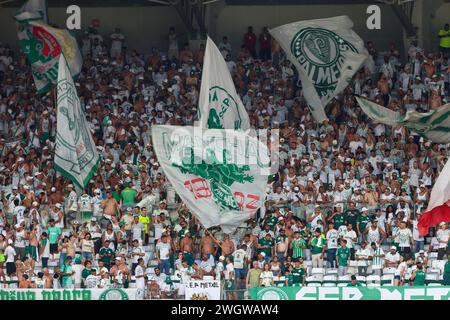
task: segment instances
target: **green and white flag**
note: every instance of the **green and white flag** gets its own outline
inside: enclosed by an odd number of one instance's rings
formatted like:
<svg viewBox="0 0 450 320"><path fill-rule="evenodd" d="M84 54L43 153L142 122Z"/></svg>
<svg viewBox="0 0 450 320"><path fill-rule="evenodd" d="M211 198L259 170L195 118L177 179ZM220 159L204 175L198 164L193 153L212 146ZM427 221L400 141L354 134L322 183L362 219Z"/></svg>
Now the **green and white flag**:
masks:
<svg viewBox="0 0 450 320"><path fill-rule="evenodd" d="M219 225L225 233L231 233L242 223L253 217L258 208L262 206L266 196L267 179L270 169L270 161L267 147L255 138L248 135L241 131L220 129L208 129L204 130L199 126L178 126L158 125L152 127L152 135L154 148L159 162L166 176L180 197L190 210L206 228Z"/></svg>
<svg viewBox="0 0 450 320"><path fill-rule="evenodd" d="M327 119L324 109L328 102L347 87L353 76L369 56L362 39L352 30L353 22L345 15L331 18L302 21L288 24L269 30L272 35L278 42L286 53L288 58L297 68L302 85L304 96L316 121L321 122Z"/></svg>
<svg viewBox="0 0 450 320"><path fill-rule="evenodd" d="M402 115L400 112L396 112L361 97L355 97L364 112L373 120L377 122L392 126L397 125L403 126L412 131L436 143L450 143L450 104L442 105L439 109L430 111L426 113L421 113L414 111L409 111Z"/></svg>
<svg viewBox="0 0 450 320"><path fill-rule="evenodd" d="M58 73L58 63L61 53L63 53L68 64L72 77L77 77L82 68L82 57L76 40L67 30L55 28L48 25L42 20L46 18L41 9L37 9L33 6L27 3L18 13L15 17L19 42L22 51L26 56L31 65L31 70L38 93L42 94L48 92L57 81ZM25 11L27 10L39 10L37 11Z"/></svg>
<svg viewBox="0 0 450 320"><path fill-rule="evenodd" d="M97 170L99 161L99 156L78 97L76 89L64 56L60 54L59 63L57 90L57 128L55 154L54 160L56 169L73 182L80 190L84 188Z"/></svg>
<svg viewBox="0 0 450 320"><path fill-rule="evenodd" d="M233 81L226 63L221 53L212 40L208 36L205 51L204 61L199 101L199 117L202 128L221 129L242 129L244 132L250 128L249 118L246 110L239 96L236 91Z"/></svg>

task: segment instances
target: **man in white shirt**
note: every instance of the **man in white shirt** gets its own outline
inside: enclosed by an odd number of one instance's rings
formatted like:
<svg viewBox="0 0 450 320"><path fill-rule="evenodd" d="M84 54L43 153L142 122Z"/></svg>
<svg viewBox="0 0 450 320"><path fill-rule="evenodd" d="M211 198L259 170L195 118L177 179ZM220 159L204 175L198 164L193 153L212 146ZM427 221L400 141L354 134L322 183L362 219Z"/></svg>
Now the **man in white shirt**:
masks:
<svg viewBox="0 0 450 320"><path fill-rule="evenodd" d="M366 276L367 274L367 269L369 260L371 255L371 251L367 248L367 242L363 241L360 246L356 253L356 257L358 269L358 274L361 276Z"/></svg>
<svg viewBox="0 0 450 320"><path fill-rule="evenodd" d="M248 263L247 250L246 252L247 246L245 245L241 245L241 246L238 250L234 251L232 255L233 257L233 266L234 268L237 281L237 289L241 288L241 284L244 284L247 276L247 267Z"/></svg>
<svg viewBox="0 0 450 320"><path fill-rule="evenodd" d="M170 244L168 242L167 235L163 233L160 240L157 244L155 250L156 248L156 255L159 265L160 270L166 274L166 275L170 275L170 264L169 260L170 256L171 248Z"/></svg>
<svg viewBox="0 0 450 320"><path fill-rule="evenodd" d="M110 54L111 58L116 58L121 54L123 43L125 39L125 36L120 32L120 28L116 28L114 34L113 32L110 36L111 44Z"/></svg>
<svg viewBox="0 0 450 320"><path fill-rule="evenodd" d="M336 254L338 246L338 243L339 233L334 227L334 223L330 222L328 226L329 226L328 230L326 234L327 246L327 267L330 268L335 268L336 266Z"/></svg>
<svg viewBox="0 0 450 320"><path fill-rule="evenodd" d="M68 187L69 193L67 204L67 212L65 224L66 226L70 226L72 221L76 219L78 208L78 198L76 193L72 184L70 184L66 187Z"/></svg>
<svg viewBox="0 0 450 320"><path fill-rule="evenodd" d="M443 222L441 222L439 226L439 230L436 233L436 237L439 243L438 250L438 260L443 260L444 258L448 253L448 244L450 232L447 223Z"/></svg>
<svg viewBox="0 0 450 320"><path fill-rule="evenodd" d="M371 245L371 251L372 269L374 273L375 274L381 276L383 267L384 267L384 259L385 255L383 250L376 242L372 242Z"/></svg>
<svg viewBox="0 0 450 320"><path fill-rule="evenodd" d="M414 261L413 258L409 257L408 260L401 262L397 268L394 275L394 286L399 286L403 284L405 280L408 280L407 277L406 278L408 268L412 265Z"/></svg>
<svg viewBox="0 0 450 320"><path fill-rule="evenodd" d="M400 255L397 251L397 247L393 246L389 249L391 250L386 254L385 259L385 267L390 268L397 268L398 265L400 261Z"/></svg>
<svg viewBox="0 0 450 320"><path fill-rule="evenodd" d="M146 272L145 263L143 258L139 258L138 260L138 264L136 267L134 272L136 280L136 288L144 290L145 288L145 276Z"/></svg>
<svg viewBox="0 0 450 320"><path fill-rule="evenodd" d="M398 238L399 244L399 252L405 259L406 257L411 255L411 247L414 245L413 240L412 234L410 229L406 227L406 223L404 221L400 221L399 224L399 228L397 232L393 234L393 238Z"/></svg>

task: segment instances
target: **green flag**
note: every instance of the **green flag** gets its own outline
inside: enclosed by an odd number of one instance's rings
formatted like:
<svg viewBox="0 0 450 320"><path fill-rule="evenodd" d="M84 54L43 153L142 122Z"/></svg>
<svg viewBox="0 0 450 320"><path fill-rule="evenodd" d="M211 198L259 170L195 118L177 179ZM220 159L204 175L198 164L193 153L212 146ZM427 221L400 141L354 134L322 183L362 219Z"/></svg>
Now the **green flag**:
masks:
<svg viewBox="0 0 450 320"><path fill-rule="evenodd" d="M403 115L399 112L394 111L379 105L366 99L360 97L356 97L357 101L364 112L373 120L377 122L392 126L396 125L400 125L436 143L450 143L450 104L443 105L439 109L430 111L425 113L421 113L414 111L410 111Z"/></svg>
<svg viewBox="0 0 450 320"><path fill-rule="evenodd" d="M89 128L87 124L83 110L82 110L75 86L65 59L61 54L59 61L58 79L57 88L57 124L56 147L55 156L54 160L56 169L69 179L81 189L83 189L97 170L99 161L99 156Z"/></svg>

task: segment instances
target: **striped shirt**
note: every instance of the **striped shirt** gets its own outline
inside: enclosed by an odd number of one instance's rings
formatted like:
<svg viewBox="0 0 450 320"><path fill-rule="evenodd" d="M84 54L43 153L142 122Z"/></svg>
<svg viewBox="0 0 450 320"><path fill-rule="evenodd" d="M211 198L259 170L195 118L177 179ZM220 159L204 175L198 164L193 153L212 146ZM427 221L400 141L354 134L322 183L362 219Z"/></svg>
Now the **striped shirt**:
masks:
<svg viewBox="0 0 450 320"><path fill-rule="evenodd" d="M306 246L306 241L302 238L297 238L299 239L295 239L292 241L293 255L292 257L295 259L300 257L304 258L304 251L302 247L300 246Z"/></svg>
<svg viewBox="0 0 450 320"><path fill-rule="evenodd" d="M373 265L374 267L383 268L384 262L384 257L374 256L377 255L384 255L384 252L382 248L380 247L379 247L374 250L373 251L373 255L372 253L373 259Z"/></svg>

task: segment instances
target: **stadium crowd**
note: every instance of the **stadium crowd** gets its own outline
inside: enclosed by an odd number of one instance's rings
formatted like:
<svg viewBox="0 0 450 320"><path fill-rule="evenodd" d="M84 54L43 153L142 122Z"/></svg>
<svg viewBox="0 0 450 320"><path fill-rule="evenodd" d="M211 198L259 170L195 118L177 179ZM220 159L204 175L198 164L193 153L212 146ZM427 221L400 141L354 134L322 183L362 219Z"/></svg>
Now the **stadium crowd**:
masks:
<svg viewBox="0 0 450 320"><path fill-rule="evenodd" d="M326 110L329 120L321 124L315 122L304 100L296 71L265 27L258 36L249 26L240 48L232 48L226 36L218 43L254 128L280 129L280 171L269 178L267 200L254 219L242 225L232 234L223 234L219 227L205 230L178 197L164 175L152 149L151 126L155 124L192 125L196 119L204 46L195 51L186 43L180 46L180 37L172 27L168 33L168 47L145 54L128 48L120 28L105 39L94 27L86 30L79 41L84 60L83 70L76 82L77 90L101 158L98 171L81 195L53 166L56 126L55 91L41 97L35 93L29 65L22 53L13 51L7 44L0 44L0 281L3 287L34 288L73 288L136 287L146 290L151 298L181 296L188 279L222 278L228 298L237 299L239 290L256 286L322 284L328 278L347 279L348 285L359 285L371 279L387 279L394 285L423 285L431 279L450 285L449 230L446 223L432 229L427 238L419 235L416 222L426 207L434 181L448 159L449 145L432 143L403 128L374 123L359 108L352 94L362 95L393 110L426 112L447 103L449 96L449 51L425 52L413 40L404 58L393 43L384 51L368 40L366 46L375 63L371 68L362 68L355 76L352 84L330 102Z"/></svg>

